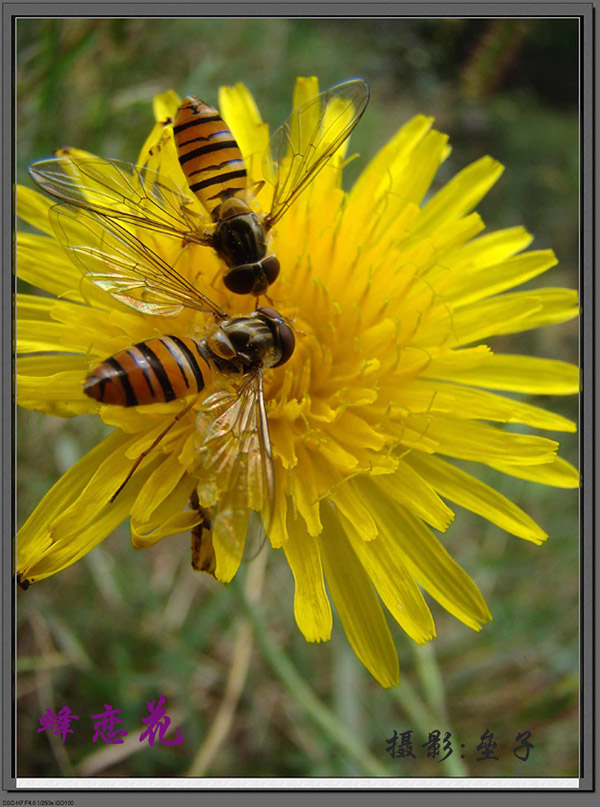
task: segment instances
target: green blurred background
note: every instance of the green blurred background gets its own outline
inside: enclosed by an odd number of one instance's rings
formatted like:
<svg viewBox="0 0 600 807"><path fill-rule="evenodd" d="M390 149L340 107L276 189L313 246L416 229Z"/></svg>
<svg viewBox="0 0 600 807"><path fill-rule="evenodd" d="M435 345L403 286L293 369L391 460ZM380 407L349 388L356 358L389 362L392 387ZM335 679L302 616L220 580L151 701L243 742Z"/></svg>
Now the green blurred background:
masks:
<svg viewBox="0 0 600 807"><path fill-rule="evenodd" d="M243 613L238 584L226 588L190 570L188 536L169 538L143 553L132 550L126 525L82 561L57 576L18 593L18 776L183 776L199 772L207 776L337 777L342 776L577 776L578 741L578 538L576 493L522 482L481 469L481 476L528 511L551 536L541 549L511 536L461 510L442 542L482 589L495 620L477 635L432 603L439 639L422 651L392 625L402 670L402 686L384 692L355 658L337 621L331 643L309 646L295 627L292 610L293 580L280 552L270 552L259 614L261 622L239 701L224 737L216 740L214 727L234 655L249 649L248 636L239 632ZM25 166L61 146L72 145L106 156L133 161L152 124L152 95L170 88L217 103L218 85L243 81L252 90L265 120L276 126L288 115L294 77L317 74L323 88L356 75L371 83L371 104L352 137L351 150L361 155L347 170L348 183L403 122L418 111L436 116L436 126L450 135L453 152L437 177L434 189L471 161L489 153L508 168L479 209L490 230L523 223L536 237L533 248L554 248L561 263L537 284L576 287L578 274L578 33L576 20L394 19L376 20L20 19L17 27L17 179L30 185ZM104 429L93 416L63 420L20 411L18 438L18 518L20 524L58 477L101 438ZM493 349L577 361L577 325L573 322L491 342ZM148 747L137 742L146 705L160 693L185 738L184 745ZM120 709L131 742L123 746L93 745L90 718L107 703ZM37 731L39 715L67 704L80 718L66 744ZM427 758L422 744L433 729L452 730L455 753L444 763ZM416 760L391 759L384 748L393 731L413 730ZM485 729L495 732L499 761L476 762L476 748ZM527 729L535 746L527 763L513 757L515 734ZM577 436L550 434L560 440L564 457L577 463ZM576 400L557 399L543 404L576 420Z"/></svg>

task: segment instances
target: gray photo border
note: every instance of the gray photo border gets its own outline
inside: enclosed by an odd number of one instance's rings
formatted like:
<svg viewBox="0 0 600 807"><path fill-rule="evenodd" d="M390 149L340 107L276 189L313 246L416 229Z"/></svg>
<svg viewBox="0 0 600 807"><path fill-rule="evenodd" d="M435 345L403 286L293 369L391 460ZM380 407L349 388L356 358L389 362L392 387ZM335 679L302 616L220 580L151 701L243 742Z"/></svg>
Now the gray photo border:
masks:
<svg viewBox="0 0 600 807"><path fill-rule="evenodd" d="M585 384L580 397L580 465L582 476L580 507L580 760L579 793L586 790L586 797L595 790L595 739L597 731L594 685L595 660L594 535L594 376L593 351L595 339L594 310L596 291L594 287L594 181L595 177L594 128L595 3L493 2L465 3L445 2L431 3L247 2L230 3L128 2L121 3L51 2L2 2L3 90L3 129L4 155L2 223L3 227L2 323L3 343L2 404L2 506L4 530L2 591L3 627L2 769L3 805L41 804L40 799L66 799L65 804L100 805L106 801L102 793L118 793L125 804L163 804L165 791L176 791L183 804L197 804L198 790L178 790L178 779L165 780L164 788L144 789L143 779L136 791L114 788L91 791L70 790L24 791L16 787L14 628L16 601L12 539L15 533L15 477L13 313L14 274L12 265L14 161L14 89L15 55L13 34L15 17L264 17L477 17L578 17L580 21L580 289L581 293L580 362L586 373ZM417 798L428 798L428 792L443 792L449 806L463 803L466 791L481 799L477 782L460 787L457 780L446 780L437 788L418 791L407 781L407 787L390 787L395 792L407 790ZM238 786L233 779L231 790L201 790L212 800L247 799L253 790L257 804L280 797L277 790L271 791ZM350 779L344 791L327 790L327 799L362 803L361 791L374 789L367 780ZM564 793L547 786L546 781L533 791L546 801L564 798ZM508 788L485 789L487 800L500 801ZM398 797L377 787L385 800ZM285 796L301 799L305 789ZM295 788L282 781L281 788Z"/></svg>

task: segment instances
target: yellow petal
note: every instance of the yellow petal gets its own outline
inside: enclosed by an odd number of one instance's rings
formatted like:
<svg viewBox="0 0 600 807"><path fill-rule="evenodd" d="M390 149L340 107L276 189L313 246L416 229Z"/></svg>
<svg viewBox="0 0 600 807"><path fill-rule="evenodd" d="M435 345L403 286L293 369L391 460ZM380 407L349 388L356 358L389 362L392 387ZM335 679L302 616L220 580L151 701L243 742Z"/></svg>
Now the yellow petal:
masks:
<svg viewBox="0 0 600 807"><path fill-rule="evenodd" d="M489 157L483 157L456 174L423 208L414 231L423 234L434 232L444 222L457 218L471 211L499 178L504 169L501 164Z"/></svg>
<svg viewBox="0 0 600 807"><path fill-rule="evenodd" d="M435 308L423 318L420 331L413 340L413 345L444 344L449 347L460 346L484 339L500 333L509 333L534 327L527 324L542 310L542 303L537 293L524 293L506 294L456 309Z"/></svg>
<svg viewBox="0 0 600 807"><path fill-rule="evenodd" d="M82 356L67 354L51 354L49 355L23 356L17 358L17 369L20 374L27 378L46 377L57 373L73 371L84 373L87 371L89 364L87 358Z"/></svg>
<svg viewBox="0 0 600 807"><path fill-rule="evenodd" d="M368 219L375 209L378 201L383 198L386 204L395 198L389 193L392 187L402 185L404 167L410 162L412 152L425 137L431 128L434 118L418 115L408 121L378 153L369 163L360 176L350 192L344 218L347 223L349 234L354 222ZM415 208L415 213L420 212Z"/></svg>
<svg viewBox="0 0 600 807"><path fill-rule="evenodd" d="M385 688L397 685L399 681L398 659L386 621L372 584L369 579L343 531L335 514L331 507L323 507L325 529L319 540L328 587L348 639L355 653L377 681Z"/></svg>
<svg viewBox="0 0 600 807"><path fill-rule="evenodd" d="M538 407L498 395L468 387L452 384L438 383L419 379L404 384L398 399L398 405L405 403L407 412L420 413L419 412L448 414L461 419L473 419L497 421L507 423L521 423L540 428L560 431L575 432L577 427L571 420Z"/></svg>
<svg viewBox="0 0 600 807"><path fill-rule="evenodd" d="M432 487L426 475L419 475L411 465L406 463L403 459L399 464L397 470L392 474L373 478L370 482L356 481L360 486L373 491L374 498L379 501L381 496L387 496L396 500L421 518L427 523L441 531L445 531L455 518L453 511L441 500ZM420 455L424 452L415 452ZM406 456L411 457L411 452Z"/></svg>
<svg viewBox="0 0 600 807"><path fill-rule="evenodd" d="M150 172L157 172L159 181L170 186L175 185L189 198L190 212L201 215L199 221L204 219L203 209L197 199L189 191L186 178L179 162L173 134L173 125L164 122L156 123L143 145L138 158L138 163L147 166ZM177 256L182 254L174 238L171 245ZM166 252L163 257L168 260Z"/></svg>
<svg viewBox="0 0 600 807"><path fill-rule="evenodd" d="M238 508L225 511L221 510L213 521L212 537L214 550L216 559L215 578L221 582L226 583L230 582L237 572L242 559L245 546L245 538L247 534L251 511ZM236 537L232 541L232 535Z"/></svg>
<svg viewBox="0 0 600 807"><path fill-rule="evenodd" d="M319 94L319 82L317 77L313 76L309 77L298 77L295 83L293 95L293 109L295 110L305 104ZM318 120L318 109L314 109L314 114L312 130L313 131Z"/></svg>
<svg viewBox="0 0 600 807"><path fill-rule="evenodd" d="M399 195L404 203L421 203L439 167L446 155L448 136L432 129L415 147L410 158L403 167L400 180L395 182L391 193ZM417 217L412 233L420 230L423 213ZM392 169L392 177L398 169L395 165Z"/></svg>
<svg viewBox="0 0 600 807"><path fill-rule="evenodd" d="M247 88L241 82L233 86L219 88L219 108L220 112L231 131L242 153L250 180L257 183L262 179L262 158L269 141L269 126L263 122L253 97Z"/></svg>
<svg viewBox="0 0 600 807"><path fill-rule="evenodd" d="M552 462L558 446L556 442L545 438L505 431L482 423L470 422L458 430L456 419L439 415L429 418L417 415L409 419L414 428L420 423L423 430L438 442L438 452L462 459L491 463L497 461L522 466Z"/></svg>
<svg viewBox="0 0 600 807"><path fill-rule="evenodd" d="M507 498L479 480L438 457L425 455L421 453L414 452L406 458L406 462L427 478L431 485L443 496L473 512L478 514L510 533L538 544L546 539L547 535L528 515Z"/></svg>
<svg viewBox="0 0 600 807"><path fill-rule="evenodd" d="M398 553L409 572L416 582L432 595L445 609L474 630L480 630L480 623L486 623L491 617L484 600L476 585L418 518L413 516L405 509L388 500L380 503L376 516L381 533L389 543L393 552Z"/></svg>
<svg viewBox="0 0 600 807"><path fill-rule="evenodd" d="M180 104L181 100L177 93L173 90L169 90L164 93L157 94L153 100L153 109L154 117L157 123L163 123L174 118Z"/></svg>
<svg viewBox="0 0 600 807"><path fill-rule="evenodd" d="M131 511L131 516L137 523L150 522L155 511L180 483L185 474L185 470L179 463L177 453L174 452L160 458L160 462L150 475L137 497ZM190 481L190 491L188 499L195 485Z"/></svg>
<svg viewBox="0 0 600 807"><path fill-rule="evenodd" d="M116 451L109 457L100 463L78 499L67 507L52 520L51 529L54 539L67 541L95 521L105 508L110 508L117 503L121 507L121 499L128 499L128 515L133 505L132 494L134 488L129 482L136 480L136 496L139 490L139 482L144 480L158 460L157 453L152 453L142 461L139 468L119 493L115 501L111 502L128 476L132 463L127 461L127 454L134 439L128 435Z"/></svg>
<svg viewBox="0 0 600 807"><path fill-rule="evenodd" d="M98 410L97 403L83 394L83 383L88 371L88 363L86 358L81 356L61 356L61 363L58 356L50 356L19 357L17 364L16 385L17 403L25 408L60 416L69 416ZM65 359L68 366L76 368L53 372L57 366L62 367Z"/></svg>
<svg viewBox="0 0 600 807"><path fill-rule="evenodd" d="M577 393L579 389L579 370L577 366L561 361L535 357L504 354L489 354L485 362L471 368L467 366L444 366L434 361L427 370L427 374L488 388L532 394L565 395Z"/></svg>
<svg viewBox="0 0 600 807"><path fill-rule="evenodd" d="M203 515L197 510L185 510L196 484L193 478L186 475L182 477L175 474L177 482L175 486L171 485L168 494L157 478L160 474L167 475L173 467L172 455L155 468L145 482L131 510L131 535L134 548L139 549L154 545L163 537L189 531L203 521ZM139 501L147 500L148 490L156 489L157 497L160 497L160 502L148 512L144 513Z"/></svg>
<svg viewBox="0 0 600 807"><path fill-rule="evenodd" d="M319 511L319 493L316 482L316 478L312 452L307 451L302 445L298 445L297 450L299 468L302 468L302 475L295 474L290 477L290 491L295 506L306 523L307 529L310 535L315 536L321 532L322 528Z"/></svg>
<svg viewBox="0 0 600 807"><path fill-rule="evenodd" d="M490 349L484 344L473 348L451 349L441 348L425 362L420 372L423 377L444 378L453 378L454 374L465 373L477 370L488 362L492 354ZM410 351L415 355L415 360L419 353L423 357L423 351ZM406 349L403 354L410 353Z"/></svg>
<svg viewBox="0 0 600 807"><path fill-rule="evenodd" d="M17 353L68 350L79 351L79 340L71 334L66 333L64 326L51 320L51 312L56 304L56 300L31 295L17 294L16 303L17 327Z"/></svg>
<svg viewBox="0 0 600 807"><path fill-rule="evenodd" d="M363 541L349 521L342 517L343 528L360 562L376 588L378 594L394 618L406 633L419 645L435 638L435 625L430 611L420 590L409 573L400 555L385 537L381 536L370 542Z"/></svg>
<svg viewBox="0 0 600 807"><path fill-rule="evenodd" d="M51 321L51 311L55 304L54 300L50 298L27 294L17 294L16 301L16 308L17 318L19 321L28 319L46 323Z"/></svg>
<svg viewBox="0 0 600 807"><path fill-rule="evenodd" d="M363 541L370 541L377 536L377 528L370 511L371 503L367 497L366 501L362 499L361 488L350 481L337 487L329 496L330 500L334 502L338 511L353 525Z"/></svg>
<svg viewBox="0 0 600 807"><path fill-rule="evenodd" d="M20 581L26 580L31 583L44 579L66 568L79 560L113 533L118 526L128 517L131 502L144 480L147 470L143 469L140 474L129 483L129 489L125 489L121 500L117 499L112 507L106 509L97 516L91 524L75 535L69 536L64 536L53 545L36 564L31 567L30 572L21 574Z"/></svg>
<svg viewBox="0 0 600 807"><path fill-rule="evenodd" d="M522 254L509 259L495 266L482 268L478 273L468 272L453 280L450 290L446 292L445 298L447 302L456 305L465 305L521 284L534 277L546 271L558 262L552 250L544 250Z"/></svg>
<svg viewBox="0 0 600 807"><path fill-rule="evenodd" d="M330 640L332 627L332 615L330 603L325 589L322 565L318 539L308 534L303 521L288 514L287 527L288 538L282 546L295 581L294 612L297 625L307 641L317 642Z"/></svg>
<svg viewBox="0 0 600 807"><path fill-rule="evenodd" d="M164 505L160 509L160 515L142 524L131 522L131 538L134 549L142 549L151 547L164 537L168 537L183 533L188 533L203 520L203 516L197 512L191 510L172 514L176 497L174 495L166 500Z"/></svg>
<svg viewBox="0 0 600 807"><path fill-rule="evenodd" d="M280 460L285 469L293 468L297 465L296 444L297 436L293 427L293 418L282 417L281 419L270 420L270 433L273 446L273 450L274 456Z"/></svg>
<svg viewBox="0 0 600 807"><path fill-rule="evenodd" d="M18 185L16 196L16 212L18 217L32 226L52 236L53 232L49 219L49 211L56 201L22 185Z"/></svg>
<svg viewBox="0 0 600 807"><path fill-rule="evenodd" d="M572 465L560 457L555 457L552 462L539 465L525 466L493 461L486 464L504 473L522 479L562 488L577 488L579 484L579 477L577 469Z"/></svg>
<svg viewBox="0 0 600 807"><path fill-rule="evenodd" d="M148 326L141 316L126 314L116 311L109 315L113 322L118 322L120 316L130 334L119 333L115 334L116 328L107 328L107 312L101 309L66 301L32 295L17 294L17 352L67 351L94 354L103 358L111 355L136 341L148 336Z"/></svg>
<svg viewBox="0 0 600 807"><path fill-rule="evenodd" d="M471 213L461 219L447 223L439 228L431 237L431 243L438 255L444 254L444 266L436 264L427 270L427 279L439 281L449 280L448 272L450 268L452 276L452 282L448 284L450 289L465 272L464 261L460 261L458 267L455 268L456 257L462 256L462 247L466 245L486 227L478 213Z"/></svg>
<svg viewBox="0 0 600 807"><path fill-rule="evenodd" d="M287 523L289 508L286 492L288 488L288 475L286 470L275 459L274 466L274 474L275 488L273 509L272 513L263 513L263 522L267 536L273 548L282 548L288 540Z"/></svg>
<svg viewBox="0 0 600 807"><path fill-rule="evenodd" d="M330 464L338 467L344 470L353 470L358 464L358 460L354 453L349 452L328 433L327 435L319 445L319 451Z"/></svg>
<svg viewBox="0 0 600 807"><path fill-rule="evenodd" d="M501 230L483 235L461 248L454 258L464 263L469 263L475 270L495 265L528 247L533 240L533 236L526 231L524 227L518 226Z"/></svg>
<svg viewBox="0 0 600 807"><path fill-rule="evenodd" d="M537 309L531 308L523 319L515 320L497 325L495 333L499 335L519 332L567 321L577 316L579 311L577 291L571 289L551 288L545 288L534 291L538 302ZM528 294L524 292L515 292L517 293L503 295L503 299L509 298L507 302L511 305L527 298Z"/></svg>
<svg viewBox="0 0 600 807"><path fill-rule="evenodd" d="M109 498L124 478L121 468L123 453L130 438L115 431L66 472L46 495L20 529L17 536L17 572L22 579L34 582L49 576L67 567L96 546L126 518L147 471L136 473L114 502L109 504ZM104 490L93 483L101 477L110 479L110 484Z"/></svg>
<svg viewBox="0 0 600 807"><path fill-rule="evenodd" d="M58 296L68 296L72 300L83 301L83 297L80 291L82 276L67 256L63 248L53 239L40 235L25 233L17 233L17 274L23 280L46 291ZM43 254L43 260L39 259Z"/></svg>

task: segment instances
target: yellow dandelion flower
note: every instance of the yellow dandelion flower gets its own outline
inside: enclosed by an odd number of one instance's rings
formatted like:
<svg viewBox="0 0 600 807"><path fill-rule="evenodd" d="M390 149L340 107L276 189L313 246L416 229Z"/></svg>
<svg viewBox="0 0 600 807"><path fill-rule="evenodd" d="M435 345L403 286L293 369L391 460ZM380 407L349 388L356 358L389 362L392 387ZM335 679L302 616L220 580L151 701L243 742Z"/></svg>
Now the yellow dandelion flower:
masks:
<svg viewBox="0 0 600 807"><path fill-rule="evenodd" d="M539 544L547 535L526 513L502 495L452 463L453 458L480 463L522 479L565 488L578 486L577 470L557 456L556 441L501 427L511 423L572 433L576 425L563 417L497 392L565 395L578 391L577 367L556 360L494 353L484 342L495 335L516 333L576 317L577 293L564 288L509 291L557 264L551 249L523 252L533 239L522 226L481 235L484 225L474 208L503 172L503 166L488 156L474 162L426 200L433 176L450 151L446 136L432 128L433 119L420 115L409 121L369 164L348 194L341 187L343 146L273 229L273 248L282 270L271 290L276 307L297 329L296 351L286 365L264 372L264 383L275 471L276 505L268 535L271 545L284 551L295 580L294 613L299 629L311 643L330 639L332 625L331 597L353 650L383 687L399 683L398 661L382 605L417 644L436 636L424 591L474 631L492 617L478 588L431 531L445 531L455 516L448 502L467 508L520 538ZM26 521L18 535L17 572L21 581L36 582L69 566L97 545L129 516L134 547L149 547L165 536L197 528L200 516L189 504L199 482L190 470L198 404L179 420L139 467L114 501L115 486L181 409L181 401L128 408L100 404L83 393L83 380L92 367L130 345L160 334L189 336L207 317L186 309L173 318L130 309L85 278L57 241L48 218L53 201L29 189L19 188L18 215L42 233L17 235L19 276L53 296L23 295L18 299L18 402L25 407L64 417L94 411L115 431L62 477ZM229 313L249 312L253 300L228 293L219 279L223 267L211 249L152 232L151 249ZM242 84L220 90L219 108L241 149L253 182L263 182L261 158L270 137L252 97ZM167 119L173 119L180 100L171 92L155 99L156 126L141 150L140 160L185 188ZM214 547L214 575L225 583L233 578L240 560ZM296 86L295 107L318 92L316 79L301 79ZM257 195L258 204L267 211L272 187L266 181Z"/></svg>

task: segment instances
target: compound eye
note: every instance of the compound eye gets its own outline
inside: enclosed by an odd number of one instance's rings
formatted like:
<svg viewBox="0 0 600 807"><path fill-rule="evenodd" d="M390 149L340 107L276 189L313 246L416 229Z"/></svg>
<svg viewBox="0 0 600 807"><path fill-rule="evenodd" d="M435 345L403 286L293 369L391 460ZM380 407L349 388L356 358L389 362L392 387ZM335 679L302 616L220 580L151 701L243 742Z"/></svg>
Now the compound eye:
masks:
<svg viewBox="0 0 600 807"><path fill-rule="evenodd" d="M283 319L280 313L272 308L268 307L261 307L255 312L258 314L264 315L264 316L281 324L283 323Z"/></svg>
<svg viewBox="0 0 600 807"><path fill-rule="evenodd" d="M278 260L275 256L271 255L262 260L262 267L269 285L270 285L275 281L279 274L280 270L280 264Z"/></svg>
<svg viewBox="0 0 600 807"><path fill-rule="evenodd" d="M287 362L293 354L295 349L295 336L294 332L290 326L284 322L280 324L279 331L279 336L281 348L281 359L273 366L276 367L281 366Z"/></svg>
<svg viewBox="0 0 600 807"><path fill-rule="evenodd" d="M247 294L251 293L254 287L256 277L255 264L248 264L236 267L226 274L223 279L225 286L232 292L238 294Z"/></svg>
<svg viewBox="0 0 600 807"><path fill-rule="evenodd" d="M281 366L289 360L293 353L295 348L295 335L293 330L284 320L281 314L272 308L268 307L262 307L255 312L270 321L272 325L271 330L278 335L281 351L281 356L279 360L273 367Z"/></svg>

